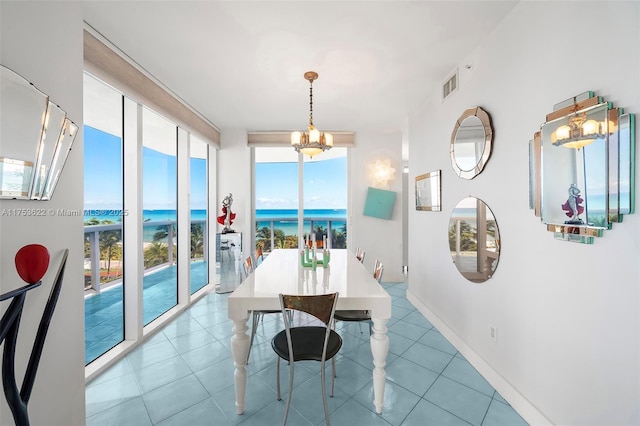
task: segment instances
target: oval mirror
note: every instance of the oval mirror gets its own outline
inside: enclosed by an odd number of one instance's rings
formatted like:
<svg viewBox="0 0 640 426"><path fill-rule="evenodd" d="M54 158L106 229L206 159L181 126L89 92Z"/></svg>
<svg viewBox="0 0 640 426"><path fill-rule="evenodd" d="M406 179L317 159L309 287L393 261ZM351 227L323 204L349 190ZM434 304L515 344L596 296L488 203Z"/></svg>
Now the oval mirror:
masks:
<svg viewBox="0 0 640 426"><path fill-rule="evenodd" d="M451 138L450 151L452 166L457 175L462 178L471 179L478 175L483 169L490 157L493 134L490 117L486 111L479 107L475 107L466 110L457 121L454 127Z"/></svg>
<svg viewBox="0 0 640 426"><path fill-rule="evenodd" d="M460 201L452 212L449 225L449 243L452 259L460 273L468 280L477 283L484 282L493 275L498 263L500 251L500 238L497 223L493 214L487 205L480 199L473 197L469 197Z"/></svg>

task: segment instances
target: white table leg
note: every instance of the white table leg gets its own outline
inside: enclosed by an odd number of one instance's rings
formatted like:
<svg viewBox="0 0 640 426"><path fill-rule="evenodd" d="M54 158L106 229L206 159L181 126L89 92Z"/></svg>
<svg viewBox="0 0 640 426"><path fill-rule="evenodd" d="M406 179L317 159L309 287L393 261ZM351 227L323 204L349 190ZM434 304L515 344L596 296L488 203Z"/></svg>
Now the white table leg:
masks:
<svg viewBox="0 0 640 426"><path fill-rule="evenodd" d="M389 339L386 334L387 330L386 324L388 320L378 319L373 318L373 333L370 339L371 349L373 357L374 368L373 373L374 397L374 405L378 414L382 413L384 398L384 393L386 378L386 373L385 369L387 356L389 348Z"/></svg>
<svg viewBox="0 0 640 426"><path fill-rule="evenodd" d="M247 376L246 365L249 348L250 339L247 333L248 328L247 325L248 316L243 319L238 320L234 320L234 325L233 330L234 334L231 339L231 346L235 369L234 375L236 399L236 410L237 414L244 414L245 395Z"/></svg>

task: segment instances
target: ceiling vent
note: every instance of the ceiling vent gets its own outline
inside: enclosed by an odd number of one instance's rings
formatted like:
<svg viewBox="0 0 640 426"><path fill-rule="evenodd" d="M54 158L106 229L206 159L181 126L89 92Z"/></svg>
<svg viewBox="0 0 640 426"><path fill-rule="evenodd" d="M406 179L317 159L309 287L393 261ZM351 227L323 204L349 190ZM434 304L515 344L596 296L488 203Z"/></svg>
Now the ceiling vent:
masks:
<svg viewBox="0 0 640 426"><path fill-rule="evenodd" d="M442 99L445 99L454 92L458 89L458 69L456 68L452 75L451 75L442 86Z"/></svg>

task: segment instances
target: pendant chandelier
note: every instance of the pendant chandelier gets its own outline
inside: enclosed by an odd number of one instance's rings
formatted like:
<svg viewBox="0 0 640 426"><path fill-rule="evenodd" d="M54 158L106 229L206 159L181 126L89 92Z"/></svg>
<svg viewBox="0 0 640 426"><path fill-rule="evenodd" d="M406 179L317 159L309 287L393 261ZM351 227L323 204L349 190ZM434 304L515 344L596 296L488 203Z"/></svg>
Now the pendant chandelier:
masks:
<svg viewBox="0 0 640 426"><path fill-rule="evenodd" d="M309 71L304 74L304 78L310 82L310 110L308 130L303 132L297 131L291 133L291 143L295 150L311 157L320 153L333 147L333 136L329 133L321 132L314 127L313 122L313 90L312 85L314 80L318 79L318 74L313 71Z"/></svg>

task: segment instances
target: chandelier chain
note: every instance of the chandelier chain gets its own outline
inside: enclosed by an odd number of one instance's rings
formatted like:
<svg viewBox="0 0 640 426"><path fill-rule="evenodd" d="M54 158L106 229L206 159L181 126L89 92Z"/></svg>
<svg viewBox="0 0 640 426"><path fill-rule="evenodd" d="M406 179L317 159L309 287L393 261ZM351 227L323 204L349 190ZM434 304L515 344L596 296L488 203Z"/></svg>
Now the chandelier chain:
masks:
<svg viewBox="0 0 640 426"><path fill-rule="evenodd" d="M311 79L310 84L310 111L309 120L310 126L313 126L313 90L312 85L313 83Z"/></svg>

